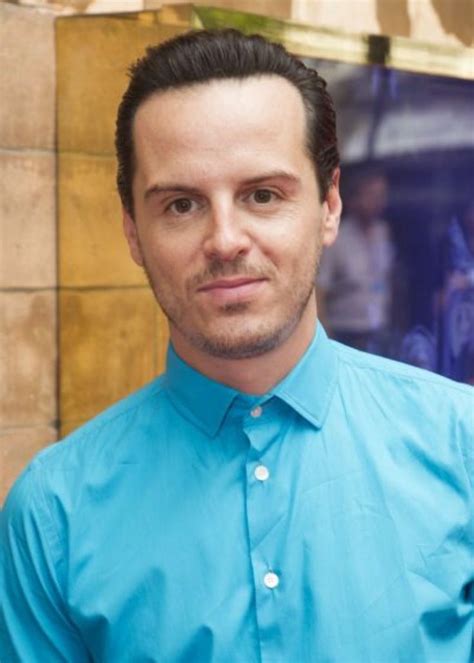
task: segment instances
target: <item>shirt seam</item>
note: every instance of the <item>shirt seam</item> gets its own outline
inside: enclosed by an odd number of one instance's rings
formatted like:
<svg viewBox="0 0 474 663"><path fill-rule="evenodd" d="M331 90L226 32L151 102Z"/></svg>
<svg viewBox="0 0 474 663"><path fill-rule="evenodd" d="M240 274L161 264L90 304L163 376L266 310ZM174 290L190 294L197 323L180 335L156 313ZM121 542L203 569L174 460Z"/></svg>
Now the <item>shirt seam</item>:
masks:
<svg viewBox="0 0 474 663"><path fill-rule="evenodd" d="M107 426L115 422L123 416L135 411L150 399L158 395L162 392L167 392L162 385L157 385L149 394L144 397L137 403L132 403L122 409L117 413L108 415L106 410L95 417L91 419L82 426L59 440L59 442L71 440L73 438L89 438L103 430ZM48 458L44 459L41 456L35 461L43 466L46 466ZM110 408L114 408L113 404Z"/></svg>
<svg viewBox="0 0 474 663"><path fill-rule="evenodd" d="M164 386L160 384L156 384L151 390L150 393L140 399L138 403L130 403L114 415L106 416L106 411L101 415L99 414L97 419L89 422L91 429L90 433L94 430L101 430L106 425L115 421L121 417L135 410L136 410L153 397L154 397L165 391Z"/></svg>
<svg viewBox="0 0 474 663"><path fill-rule="evenodd" d="M44 539L45 543L45 551L48 556L54 571L52 578L61 601L61 621L75 639L83 646L85 646L77 626L67 615L67 604L65 598L65 592L59 577L57 562L55 556L52 551L52 545L50 539L51 534L57 541L58 548L62 546L62 542L54 526L54 518L46 499L42 476L38 476L37 484L42 504L42 509L49 522L45 522L45 517L42 517L41 512L38 512L38 519L43 523L45 535Z"/></svg>
<svg viewBox="0 0 474 663"><path fill-rule="evenodd" d="M394 376L410 382L425 382L431 385L444 388L448 388L465 395L469 394L468 385L458 384L445 378L446 381L442 384L438 381L443 379L443 376L438 376L431 378L430 376L407 374L403 370L391 369L387 369L362 363L356 359L346 356L346 351L338 348L337 351L341 359L346 365L353 366L366 371L371 371L382 374L386 376ZM388 360L396 364L397 362L392 360ZM410 369L409 364L406 369Z"/></svg>

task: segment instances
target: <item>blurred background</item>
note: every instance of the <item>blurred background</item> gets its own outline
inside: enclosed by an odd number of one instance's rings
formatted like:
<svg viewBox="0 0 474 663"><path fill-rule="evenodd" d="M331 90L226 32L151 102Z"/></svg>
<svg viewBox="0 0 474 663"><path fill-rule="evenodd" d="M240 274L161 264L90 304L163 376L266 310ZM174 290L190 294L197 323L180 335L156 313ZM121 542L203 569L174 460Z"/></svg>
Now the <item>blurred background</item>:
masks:
<svg viewBox="0 0 474 663"><path fill-rule="evenodd" d="M116 107L126 83L126 68L147 46L194 27L232 25L278 39L326 77L337 107L343 164L342 188L345 206L339 242L322 260L318 291L322 317L332 336L355 346L439 372L463 382L474 382L474 121L473 4L459 0L223 0L210 9L202 3L165 5L151 0L88 0L0 2L0 504L13 480L34 453L161 372L168 340L166 325L143 276L128 258L115 186L113 136Z"/></svg>

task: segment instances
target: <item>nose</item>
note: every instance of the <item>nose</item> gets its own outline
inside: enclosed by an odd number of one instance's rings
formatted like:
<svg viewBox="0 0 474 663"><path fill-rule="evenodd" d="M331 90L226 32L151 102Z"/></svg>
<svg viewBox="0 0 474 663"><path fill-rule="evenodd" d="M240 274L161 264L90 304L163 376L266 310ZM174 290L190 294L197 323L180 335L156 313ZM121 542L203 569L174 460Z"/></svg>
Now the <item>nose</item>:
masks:
<svg viewBox="0 0 474 663"><path fill-rule="evenodd" d="M203 244L204 253L208 259L218 259L224 261L232 261L248 253L251 246L251 239L245 227L244 220L241 213L230 203L222 203L211 208L209 222L206 231L206 235Z"/></svg>

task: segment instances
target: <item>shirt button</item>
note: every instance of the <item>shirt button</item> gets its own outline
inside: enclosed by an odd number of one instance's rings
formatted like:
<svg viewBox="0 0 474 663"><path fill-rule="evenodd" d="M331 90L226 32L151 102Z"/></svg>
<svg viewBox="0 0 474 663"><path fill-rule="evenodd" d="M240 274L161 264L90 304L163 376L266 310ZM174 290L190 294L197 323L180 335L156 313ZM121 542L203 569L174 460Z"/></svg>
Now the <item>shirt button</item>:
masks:
<svg viewBox="0 0 474 663"><path fill-rule="evenodd" d="M253 408L250 413L253 418L259 418L262 414L262 407L258 405Z"/></svg>
<svg viewBox="0 0 474 663"><path fill-rule="evenodd" d="M279 579L278 575L273 572L267 572L264 577L264 583L267 588L272 589L276 588L279 584Z"/></svg>
<svg viewBox="0 0 474 663"><path fill-rule="evenodd" d="M263 465L260 465L255 468L254 474L257 480L262 481L262 482L267 480L268 479L270 475L269 471L267 467Z"/></svg>

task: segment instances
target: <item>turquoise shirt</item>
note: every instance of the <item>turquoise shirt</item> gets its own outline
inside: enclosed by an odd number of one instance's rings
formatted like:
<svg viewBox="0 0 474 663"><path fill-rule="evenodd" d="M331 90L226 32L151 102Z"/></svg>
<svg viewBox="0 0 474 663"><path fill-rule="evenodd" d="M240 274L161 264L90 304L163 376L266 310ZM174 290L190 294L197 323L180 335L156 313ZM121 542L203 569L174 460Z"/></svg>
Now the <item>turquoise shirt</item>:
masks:
<svg viewBox="0 0 474 663"><path fill-rule="evenodd" d="M251 397L208 379L188 366L170 349L165 374L36 457L14 486L1 518L0 649L2 663L98 662L103 663L467 663L472 660L473 576L472 470L474 390L424 371L356 351L328 340L320 325L314 341L293 371L264 397Z"/></svg>

